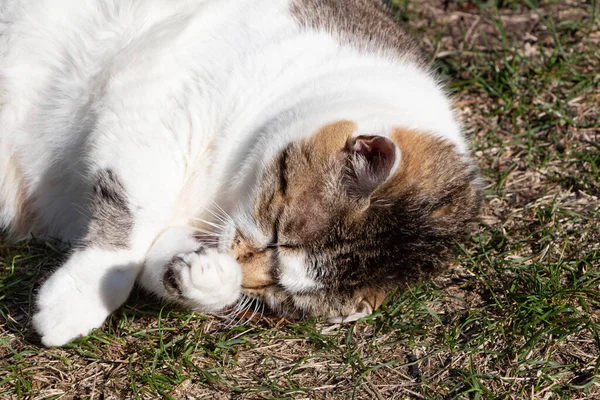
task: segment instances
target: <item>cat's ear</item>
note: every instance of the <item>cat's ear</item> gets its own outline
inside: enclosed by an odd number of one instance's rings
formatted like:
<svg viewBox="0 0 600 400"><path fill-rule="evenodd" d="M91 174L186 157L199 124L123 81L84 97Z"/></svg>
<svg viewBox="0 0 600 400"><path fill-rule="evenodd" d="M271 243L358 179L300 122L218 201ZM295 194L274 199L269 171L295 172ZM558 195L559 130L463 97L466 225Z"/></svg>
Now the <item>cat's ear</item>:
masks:
<svg viewBox="0 0 600 400"><path fill-rule="evenodd" d="M349 154L348 163L352 183L358 194L365 195L372 193L374 189L386 181L395 172L398 167L401 154L397 145L391 139L381 136L372 136L362 135L350 139L347 149Z"/></svg>

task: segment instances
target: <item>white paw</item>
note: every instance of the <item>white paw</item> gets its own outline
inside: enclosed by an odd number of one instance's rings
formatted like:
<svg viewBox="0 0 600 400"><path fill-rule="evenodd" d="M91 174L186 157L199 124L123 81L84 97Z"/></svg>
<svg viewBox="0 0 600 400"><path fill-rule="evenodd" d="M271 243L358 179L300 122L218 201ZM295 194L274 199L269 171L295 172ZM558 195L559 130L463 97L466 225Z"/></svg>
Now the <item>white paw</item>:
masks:
<svg viewBox="0 0 600 400"><path fill-rule="evenodd" d="M177 300L195 309L206 311L218 311L236 302L241 292L242 274L240 266L233 257L227 254L219 253L217 249L209 248L202 248L197 251L176 256L166 268L163 278L163 283L168 292Z"/></svg>
<svg viewBox="0 0 600 400"><path fill-rule="evenodd" d="M92 329L100 327L110 312L96 289L92 290L74 276L64 269L60 269L46 281L40 290L37 300L37 310L32 321L34 327L41 337L42 344L49 347L61 346L88 334Z"/></svg>

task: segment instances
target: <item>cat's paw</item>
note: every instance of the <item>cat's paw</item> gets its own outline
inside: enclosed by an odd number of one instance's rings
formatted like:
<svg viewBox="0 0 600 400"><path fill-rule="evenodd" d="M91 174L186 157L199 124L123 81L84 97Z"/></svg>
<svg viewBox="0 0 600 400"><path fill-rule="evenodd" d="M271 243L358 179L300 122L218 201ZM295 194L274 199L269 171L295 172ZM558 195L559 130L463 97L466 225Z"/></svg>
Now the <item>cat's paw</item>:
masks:
<svg viewBox="0 0 600 400"><path fill-rule="evenodd" d="M46 346L50 347L61 346L88 334L92 329L100 327L110 312L96 290L89 290L90 288L67 271L60 269L46 281L40 290L37 300L37 311L34 315L32 321L33 326L41 338L41 342Z"/></svg>
<svg viewBox="0 0 600 400"><path fill-rule="evenodd" d="M218 311L236 302L241 293L242 275L241 267L233 257L227 254L219 253L215 248L200 248L199 250L175 256L166 267L163 277L163 283L168 293L174 298L195 309L206 311Z"/></svg>

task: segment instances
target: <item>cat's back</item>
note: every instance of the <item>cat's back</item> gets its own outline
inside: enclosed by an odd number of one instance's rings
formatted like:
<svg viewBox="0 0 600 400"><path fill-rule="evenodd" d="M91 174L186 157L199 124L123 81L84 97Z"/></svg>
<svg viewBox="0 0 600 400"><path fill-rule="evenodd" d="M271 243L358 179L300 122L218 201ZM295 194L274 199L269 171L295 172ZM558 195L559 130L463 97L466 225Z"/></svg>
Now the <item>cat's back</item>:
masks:
<svg viewBox="0 0 600 400"><path fill-rule="evenodd" d="M100 98L111 84L129 71L134 71L126 79L147 77L150 82L181 80L182 75L196 75L197 82L182 82L182 85L203 84L206 95L223 107L228 107L231 97L252 96L286 74L302 84L301 68L310 76L319 68L326 70L329 59L356 64L356 59L382 56L389 59L389 63L423 65L415 44L393 18L388 7L378 0L156 0L149 1L121 0L96 1L92 0L22 0L0 2L0 15L4 21L0 25L0 102L13 112L2 112L4 132L16 129L19 121L35 115L30 124L41 126L48 123L66 125L76 116L86 114L85 108ZM333 61L334 69L344 69Z"/></svg>
<svg viewBox="0 0 600 400"><path fill-rule="evenodd" d="M328 32L335 37L343 44L351 46L366 52L383 52L404 60L422 64L422 57L417 47L412 39L394 18L391 7L380 0L290 0L290 11L295 20L306 29L310 29Z"/></svg>
<svg viewBox="0 0 600 400"><path fill-rule="evenodd" d="M78 211L66 210L63 204L78 204L90 183L82 182L90 156L87 149L102 147L95 143L91 147L89 135L103 137L102 113L107 110L109 119L133 115L145 120L125 120L135 131L147 126L195 127L194 132L176 128L170 135L182 143L191 143L193 149L203 149L206 137L223 139L223 159L235 158L240 151L229 145L231 136L249 137L287 111L316 106L333 98L375 96L389 108L389 125L399 122L458 138L457 129L443 96L421 60L415 46L382 3L377 0L28 0L0 1L0 194L0 225L8 225L26 199L42 192L49 202L37 201L52 217L52 225L76 225ZM335 106L328 104L326 112L313 119L343 119L358 114L341 103ZM434 99L444 111L434 121L426 111ZM410 99L398 93L400 87L415 94ZM297 135L304 135L313 128L307 125ZM117 137L128 129L109 133ZM359 112L370 113L361 103ZM127 114L122 110L136 109Z"/></svg>

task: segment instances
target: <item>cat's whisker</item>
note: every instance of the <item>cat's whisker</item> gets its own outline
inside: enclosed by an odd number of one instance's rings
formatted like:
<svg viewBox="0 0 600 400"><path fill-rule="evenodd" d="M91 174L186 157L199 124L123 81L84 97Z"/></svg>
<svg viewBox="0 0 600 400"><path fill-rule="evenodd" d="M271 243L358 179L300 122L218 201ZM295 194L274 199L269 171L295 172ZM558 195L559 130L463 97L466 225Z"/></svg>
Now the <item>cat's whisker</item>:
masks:
<svg viewBox="0 0 600 400"><path fill-rule="evenodd" d="M265 315L266 310L267 312L267 307L264 302L261 301L261 308L259 317L257 321L257 322L263 319Z"/></svg>
<svg viewBox="0 0 600 400"><path fill-rule="evenodd" d="M256 299L256 304L255 308L256 312L252 317L257 316L256 321L254 322L258 322L263 317L264 309L264 304L260 299Z"/></svg>
<svg viewBox="0 0 600 400"><path fill-rule="evenodd" d="M232 327L237 325L238 323L239 314L240 314L243 308L241 304L230 317L230 321L227 327Z"/></svg>
<svg viewBox="0 0 600 400"><path fill-rule="evenodd" d="M214 226L217 225L222 229L226 228L229 223L229 221L225 220L218 216L214 215L213 216L215 219L215 221L210 224Z"/></svg>
<svg viewBox="0 0 600 400"><path fill-rule="evenodd" d="M242 322L245 318L248 311L254 300L252 297L247 296L247 300L244 306L239 314L239 319L237 323L237 324L242 326L247 324L246 323L248 322L248 318L246 318L246 321Z"/></svg>
<svg viewBox="0 0 600 400"><path fill-rule="evenodd" d="M220 233L204 229L200 228L195 228L194 227L195 231L206 234L212 237L217 237L217 238L221 237L225 237L226 236Z"/></svg>
<svg viewBox="0 0 600 400"><path fill-rule="evenodd" d="M222 222L223 224L227 224L232 220L228 217L230 216L219 214L210 209L205 210L210 213L213 216L220 222Z"/></svg>
<svg viewBox="0 0 600 400"><path fill-rule="evenodd" d="M233 318L233 316L237 315L237 314L241 308L243 303L246 301L246 296L242 294L240 298L235 304L234 308L231 310L230 311L227 316L230 318Z"/></svg>
<svg viewBox="0 0 600 400"><path fill-rule="evenodd" d="M240 315L243 311L245 308L245 306L241 307L240 307L235 314L235 315L232 316L230 324L228 324L228 327L234 327L239 325L241 320L241 316Z"/></svg>
<svg viewBox="0 0 600 400"><path fill-rule="evenodd" d="M213 200L211 200L217 211L219 211L225 218L229 220L233 220L233 218L218 204Z"/></svg>
<svg viewBox="0 0 600 400"><path fill-rule="evenodd" d="M200 218L194 218L195 220L200 221L209 225L215 226L224 227L226 226L228 221L223 219L222 217L216 214L212 211L210 210L206 210L217 220L215 221L210 221Z"/></svg>
<svg viewBox="0 0 600 400"><path fill-rule="evenodd" d="M216 239L221 238L221 239L226 237L227 236L222 233L216 232L209 230L201 228L195 228L197 232L207 235L209 238Z"/></svg>
<svg viewBox="0 0 600 400"><path fill-rule="evenodd" d="M216 228L220 230L222 230L227 227L226 226L212 222L199 218L193 218L193 220L200 222L209 226L212 227Z"/></svg>
<svg viewBox="0 0 600 400"><path fill-rule="evenodd" d="M258 317L257 322L261 320L264 316L265 306L264 302L260 301L259 300L260 308L260 312Z"/></svg>
<svg viewBox="0 0 600 400"><path fill-rule="evenodd" d="M233 312L237 307L237 305L226 314L222 315L222 317L228 322L225 324L225 328L229 328L231 326L232 320L231 322Z"/></svg>
<svg viewBox="0 0 600 400"><path fill-rule="evenodd" d="M257 314L258 310L258 305L256 301L255 299L253 303L254 304L253 311L249 318L242 324L245 325L252 321L255 315Z"/></svg>
<svg viewBox="0 0 600 400"><path fill-rule="evenodd" d="M213 204L216 208L219 211L224 215L228 217L229 217L228 213L217 203L213 200L211 200Z"/></svg>
<svg viewBox="0 0 600 400"><path fill-rule="evenodd" d="M225 328L229 328L231 324L231 315L230 317L231 312L229 313L221 316L228 322L225 324Z"/></svg>
<svg viewBox="0 0 600 400"><path fill-rule="evenodd" d="M227 319L231 319L234 314L239 306L239 303L236 303L233 307L228 310L227 313L223 314L222 316Z"/></svg>
<svg viewBox="0 0 600 400"><path fill-rule="evenodd" d="M226 226L226 224L225 224L220 221L212 221L196 216L189 216L188 218L191 220L203 223L211 227L222 228Z"/></svg>
<svg viewBox="0 0 600 400"><path fill-rule="evenodd" d="M235 306L225 317L232 320L226 325L226 329L231 327L239 324L238 318L240 314L248 305L251 299L247 296L242 294L242 297L238 301Z"/></svg>

